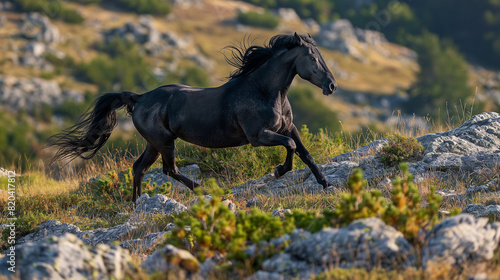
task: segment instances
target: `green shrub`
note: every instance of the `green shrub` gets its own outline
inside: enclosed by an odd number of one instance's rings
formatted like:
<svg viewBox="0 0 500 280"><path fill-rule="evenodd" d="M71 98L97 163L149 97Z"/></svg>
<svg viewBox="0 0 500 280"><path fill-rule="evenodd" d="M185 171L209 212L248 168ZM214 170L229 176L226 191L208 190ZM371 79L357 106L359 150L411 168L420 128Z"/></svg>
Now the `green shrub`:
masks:
<svg viewBox="0 0 500 280"><path fill-rule="evenodd" d="M77 68L75 74L83 80L97 85L102 90L110 91L115 84L119 84L121 89L126 90L137 90L137 88L145 88L147 85L144 80L145 73L148 73L149 65L142 56L138 55L137 51L128 55L118 56L111 59L105 56L100 56L87 63L80 64Z"/></svg>
<svg viewBox="0 0 500 280"><path fill-rule="evenodd" d="M259 269L261 263L266 259L278 251L285 248L272 248L268 246L262 246L262 241L269 241L272 239L282 236L287 233L291 233L295 229L294 220L290 219L281 220L279 217L273 217L271 214L263 212L256 208L252 208L250 212L240 211L237 221L235 234L230 244L230 253L229 257L241 261L250 261L255 269ZM257 245L257 251L262 252L261 254L255 254L254 256L249 256L244 253L245 250L250 243ZM286 246L289 244L283 244ZM253 259L248 258L253 257Z"/></svg>
<svg viewBox="0 0 500 280"><path fill-rule="evenodd" d="M377 190L373 190L369 192L363 192L363 190L366 186L366 180L363 180L363 174L360 168L356 168L350 176L348 180L348 188L350 192L347 194L342 194L342 198L341 201L334 211L334 215L333 216L339 225L344 226L358 219L380 216L385 208L385 201L382 196L382 192Z"/></svg>
<svg viewBox="0 0 500 280"><path fill-rule="evenodd" d="M120 175L117 174L114 170L109 172L107 177L106 175L101 177L96 181L97 193L102 196L103 201L113 201L115 197L123 201L128 201L132 199L133 187L133 175L132 170L130 167L127 171ZM155 194L170 195L171 191L171 182L165 183L158 187L156 183L151 184L151 178L142 183L141 187L144 193L146 193L150 196L154 196Z"/></svg>
<svg viewBox="0 0 500 280"><path fill-rule="evenodd" d="M390 166L393 166L405 161L414 159L418 157L424 150L423 146L414 138L410 137L406 137L396 133L388 137L388 143L383 147L381 152L382 154L382 162Z"/></svg>
<svg viewBox="0 0 500 280"><path fill-rule="evenodd" d="M239 13L237 18L240 23L243 24L251 26L260 27L269 29L273 29L277 27L279 23L279 18L272 15L271 13L267 12L263 13L259 13L254 11L250 11L248 12L243 12Z"/></svg>
<svg viewBox="0 0 500 280"><path fill-rule="evenodd" d="M228 251L228 245L232 240L236 227L236 218L234 213L232 213L226 205L222 203L220 198L224 193L219 187L213 187L210 191L212 199L208 201L202 196L198 196L198 201L186 212L179 213L175 221L176 226L172 231L172 233L167 242L177 246L186 248L191 250L196 257L202 261L207 258L211 257L216 253L223 255ZM215 186L215 179L209 183Z"/></svg>
<svg viewBox="0 0 500 280"><path fill-rule="evenodd" d="M198 197L197 202L186 212L177 214L175 222L176 226L167 240L169 244L189 249L196 257L202 261L217 254L223 257L227 256L232 259L244 260L248 257L244 253L247 246L251 243L258 244L263 241L267 241L291 232L295 228L293 220L287 221L282 221L279 217L274 217L269 213L265 213L255 208L248 213L240 211L238 219L221 200L224 191L218 187L216 182L213 178L208 181L210 188L210 192L212 199L208 201L202 196ZM264 258L259 258L260 262Z"/></svg>
<svg viewBox="0 0 500 280"><path fill-rule="evenodd" d="M319 215L313 211L305 211L298 209L294 209L291 214L286 214L287 219L291 219L294 223L296 228L300 228L314 233L319 231L323 228L331 225L329 222L332 215L333 211L327 210L323 211L323 215Z"/></svg>
<svg viewBox="0 0 500 280"><path fill-rule="evenodd" d="M404 163L400 165L404 177L396 177L393 182L393 187L391 200L392 202L385 211L382 218L387 224L392 226L402 232L409 241L415 241L419 231L428 231L437 221L439 208L441 205L442 197L435 193L435 187L431 185L431 190L427 197L428 199L428 204L425 208L420 206L421 199L419 189L412 183L413 175L408 172L408 165Z"/></svg>
<svg viewBox="0 0 500 280"><path fill-rule="evenodd" d="M103 2L114 4L124 10L140 14L166 15L171 11L171 7L169 1L161 0L103 0Z"/></svg>
<svg viewBox="0 0 500 280"><path fill-rule="evenodd" d="M13 3L15 9L20 12L40 12L46 14L50 17L69 23L74 24L81 24L84 20L83 16L77 11L72 9L67 8L59 1L47 0L49 1L31 0L14 0Z"/></svg>
<svg viewBox="0 0 500 280"><path fill-rule="evenodd" d="M36 152L34 148L36 142L40 140L34 132L34 128L30 121L29 122L25 112L14 113L3 111L0 114L0 129L3 133L0 133L0 165L7 166L15 165L19 167L25 167L29 164L30 160L29 156L35 154Z"/></svg>
<svg viewBox="0 0 500 280"><path fill-rule="evenodd" d="M81 13L75 10L62 7L59 12L59 13L57 17L61 19L63 21L67 23L74 24L79 24L83 22L84 21L84 17L81 14Z"/></svg>

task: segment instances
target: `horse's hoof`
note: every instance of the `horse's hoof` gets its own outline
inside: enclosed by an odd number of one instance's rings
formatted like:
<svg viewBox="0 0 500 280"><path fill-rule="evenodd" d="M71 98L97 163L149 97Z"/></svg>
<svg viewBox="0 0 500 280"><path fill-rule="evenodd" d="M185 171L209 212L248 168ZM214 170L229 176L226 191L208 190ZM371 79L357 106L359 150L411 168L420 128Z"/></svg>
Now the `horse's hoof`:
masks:
<svg viewBox="0 0 500 280"><path fill-rule="evenodd" d="M333 189L334 187L335 186L331 183L326 181L324 185L323 183L323 189L325 190L329 189Z"/></svg>
<svg viewBox="0 0 500 280"><path fill-rule="evenodd" d="M283 165L279 165L275 167L274 174L275 178L277 179L284 175L287 172L284 169Z"/></svg>
<svg viewBox="0 0 500 280"><path fill-rule="evenodd" d="M332 185L328 187L323 189L325 192L331 192L329 191L333 192L337 189Z"/></svg>

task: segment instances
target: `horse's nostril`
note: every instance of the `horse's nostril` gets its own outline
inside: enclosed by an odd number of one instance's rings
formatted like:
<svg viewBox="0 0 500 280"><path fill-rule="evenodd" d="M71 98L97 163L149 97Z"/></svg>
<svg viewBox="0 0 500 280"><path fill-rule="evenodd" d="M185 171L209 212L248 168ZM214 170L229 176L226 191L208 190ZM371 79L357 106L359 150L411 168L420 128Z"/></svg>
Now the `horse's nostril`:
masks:
<svg viewBox="0 0 500 280"><path fill-rule="evenodd" d="M337 91L336 90L337 88L337 84L331 83L330 82L329 88L331 92Z"/></svg>

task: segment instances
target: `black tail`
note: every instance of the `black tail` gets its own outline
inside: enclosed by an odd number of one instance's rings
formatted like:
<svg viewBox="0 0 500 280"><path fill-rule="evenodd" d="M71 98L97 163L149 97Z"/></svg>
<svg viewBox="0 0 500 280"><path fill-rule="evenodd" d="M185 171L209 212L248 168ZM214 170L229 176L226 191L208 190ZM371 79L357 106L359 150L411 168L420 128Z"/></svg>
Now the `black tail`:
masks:
<svg viewBox="0 0 500 280"><path fill-rule="evenodd" d="M55 160L67 159L72 160L78 157L85 159L91 159L109 138L113 130L117 125L117 115L115 111L126 106L127 112L132 113L134 107L140 96L131 92L123 92L121 93L110 93L100 96L79 119L75 125L66 129L59 133L48 138L46 147L55 146L59 147L57 152L50 162L51 165Z"/></svg>

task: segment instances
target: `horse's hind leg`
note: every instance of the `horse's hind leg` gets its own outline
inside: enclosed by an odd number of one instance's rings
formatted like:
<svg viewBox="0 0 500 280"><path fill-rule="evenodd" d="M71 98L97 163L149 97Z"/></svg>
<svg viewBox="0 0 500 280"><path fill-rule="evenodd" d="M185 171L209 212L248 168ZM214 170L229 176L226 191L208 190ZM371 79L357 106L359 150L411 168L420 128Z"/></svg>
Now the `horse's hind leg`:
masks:
<svg viewBox="0 0 500 280"><path fill-rule="evenodd" d="M148 143L145 150L139 158L133 165L134 180L133 183L133 202L135 202L137 198L141 196L141 192L142 182L144 176L149 168L156 160L159 156L159 152Z"/></svg>
<svg viewBox="0 0 500 280"><path fill-rule="evenodd" d="M160 152L162 156L163 164L163 172L167 175L180 182L185 185L194 192L196 187L202 188L199 184L191 180L180 173L175 163L175 151L174 140L170 140L172 141L168 141L167 145L163 145ZM209 194L203 190L204 195Z"/></svg>

